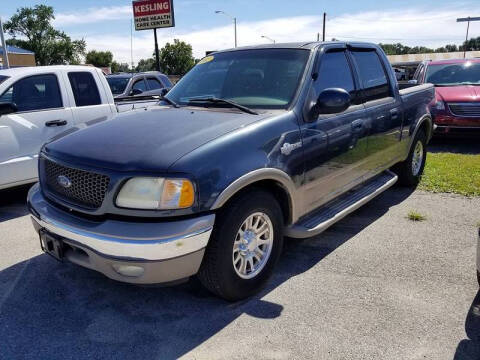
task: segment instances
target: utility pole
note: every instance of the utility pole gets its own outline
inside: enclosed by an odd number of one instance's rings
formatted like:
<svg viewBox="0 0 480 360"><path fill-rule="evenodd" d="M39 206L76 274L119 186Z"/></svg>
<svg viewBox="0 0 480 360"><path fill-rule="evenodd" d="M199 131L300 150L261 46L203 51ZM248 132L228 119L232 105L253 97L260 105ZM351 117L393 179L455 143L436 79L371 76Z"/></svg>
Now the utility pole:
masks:
<svg viewBox="0 0 480 360"><path fill-rule="evenodd" d="M237 18L221 10L216 10L215 13L217 14L221 14L233 20L234 28L234 43L235 49L237 46Z"/></svg>
<svg viewBox="0 0 480 360"><path fill-rule="evenodd" d="M154 35L155 45L156 63L156 69L159 73L160 71L159 52L158 46L157 35L157 28L154 28Z"/></svg>
<svg viewBox="0 0 480 360"><path fill-rule="evenodd" d="M468 17L466 18L457 18L456 21L459 22L467 22L467 28L465 41L464 54L464 58L466 58L466 44L468 40L468 36L469 30L470 21L480 21L480 17Z"/></svg>
<svg viewBox="0 0 480 360"><path fill-rule="evenodd" d="M326 12L324 12L323 15L323 30L322 41L325 41L325 34L326 18Z"/></svg>
<svg viewBox="0 0 480 360"><path fill-rule="evenodd" d="M3 28L3 24L1 18L0 19L0 36L1 44L3 48L3 58L4 68L8 69L10 67L9 64L8 52L5 40L4 32Z"/></svg>
<svg viewBox="0 0 480 360"><path fill-rule="evenodd" d="M317 33L317 43L320 39L320 33Z"/></svg>

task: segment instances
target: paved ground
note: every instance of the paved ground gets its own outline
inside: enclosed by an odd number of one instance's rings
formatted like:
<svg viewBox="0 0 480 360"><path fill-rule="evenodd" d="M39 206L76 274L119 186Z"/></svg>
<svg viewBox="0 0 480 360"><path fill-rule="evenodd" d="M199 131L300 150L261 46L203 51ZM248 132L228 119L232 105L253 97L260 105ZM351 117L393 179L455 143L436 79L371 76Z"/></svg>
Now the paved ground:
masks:
<svg viewBox="0 0 480 360"><path fill-rule="evenodd" d="M249 301L230 304L209 295L194 282L172 288L135 287L111 281L94 272L67 264L61 264L40 252L38 242L23 204L25 189L0 193L0 271L0 359L130 358L135 359L244 359L480 359L480 295L475 277L476 224L480 219L480 200L448 195L436 195L393 188L319 236L302 242L290 240L274 278L262 293ZM414 223L405 218L409 210L416 210L427 216L427 222Z"/></svg>

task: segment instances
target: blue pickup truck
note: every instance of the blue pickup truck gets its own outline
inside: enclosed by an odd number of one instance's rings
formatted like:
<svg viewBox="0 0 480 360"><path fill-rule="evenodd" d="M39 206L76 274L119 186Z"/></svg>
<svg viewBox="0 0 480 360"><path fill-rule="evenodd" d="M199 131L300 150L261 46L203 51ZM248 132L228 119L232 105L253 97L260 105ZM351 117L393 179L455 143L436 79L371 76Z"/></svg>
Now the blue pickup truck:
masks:
<svg viewBox="0 0 480 360"><path fill-rule="evenodd" d="M282 251L283 237L304 238L318 234L399 181L404 185L416 187L425 166L427 144L432 134L432 119L428 109L435 96L433 86L426 84L399 90L395 75L383 51L374 44L335 42L309 42L238 48L215 53L204 58L155 106L118 115L117 119L75 132L44 146L39 156L39 183L29 191L28 204L42 249L53 256L100 272L112 279L136 284L175 283L196 274L206 289L228 300L242 299L258 291L270 277Z"/></svg>

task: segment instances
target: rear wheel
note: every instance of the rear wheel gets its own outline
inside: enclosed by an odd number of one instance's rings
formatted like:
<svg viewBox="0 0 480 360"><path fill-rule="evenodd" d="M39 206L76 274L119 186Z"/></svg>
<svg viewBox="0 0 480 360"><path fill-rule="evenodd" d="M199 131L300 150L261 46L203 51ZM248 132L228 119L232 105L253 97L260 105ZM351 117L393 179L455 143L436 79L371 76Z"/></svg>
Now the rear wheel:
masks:
<svg viewBox="0 0 480 360"><path fill-rule="evenodd" d="M283 244L283 218L281 209L277 201L270 193L260 190L254 190L244 193L234 200L217 214L216 223L199 272L198 276L203 285L213 293L227 300L233 301L245 298L259 291L271 276L274 267L280 256Z"/></svg>
<svg viewBox="0 0 480 360"><path fill-rule="evenodd" d="M395 165L392 170L398 175L400 184L405 186L416 187L420 180L423 173L426 162L426 148L427 138L425 133L423 130L419 130L414 139L408 156L406 160Z"/></svg>

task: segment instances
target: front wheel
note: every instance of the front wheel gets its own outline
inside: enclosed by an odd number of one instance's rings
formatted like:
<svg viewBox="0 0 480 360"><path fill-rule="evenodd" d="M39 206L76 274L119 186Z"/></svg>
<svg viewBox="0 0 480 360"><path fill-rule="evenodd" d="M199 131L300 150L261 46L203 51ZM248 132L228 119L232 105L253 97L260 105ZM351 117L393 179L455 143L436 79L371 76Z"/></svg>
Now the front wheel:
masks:
<svg viewBox="0 0 480 360"><path fill-rule="evenodd" d="M221 210L217 216L216 223L199 272L198 276L203 285L213 293L227 300L232 301L243 299L259 291L265 284L272 274L274 266L280 256L283 244L283 220L282 211L277 201L270 193L260 190L253 190L242 194Z"/></svg>
<svg viewBox="0 0 480 360"><path fill-rule="evenodd" d="M425 167L427 154L426 150L427 146L427 136L423 130L419 130L415 136L408 156L406 160L395 165L392 169L399 177L399 184L410 187L416 187L419 183Z"/></svg>

